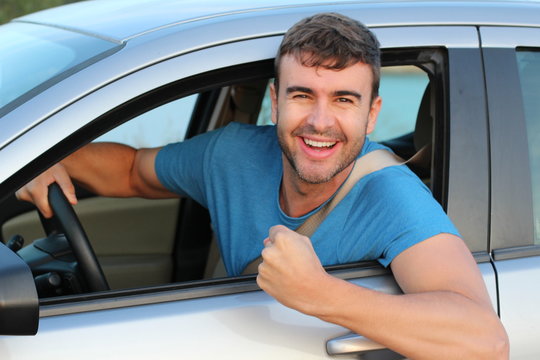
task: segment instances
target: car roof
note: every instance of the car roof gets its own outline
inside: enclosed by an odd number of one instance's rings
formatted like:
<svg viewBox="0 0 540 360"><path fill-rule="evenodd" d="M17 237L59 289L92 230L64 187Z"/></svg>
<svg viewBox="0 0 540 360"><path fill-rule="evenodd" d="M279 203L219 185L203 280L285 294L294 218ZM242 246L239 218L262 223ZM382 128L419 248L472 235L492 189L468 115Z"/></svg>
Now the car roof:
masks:
<svg viewBox="0 0 540 360"><path fill-rule="evenodd" d="M364 4L367 8L380 7L390 13L387 22L378 25L399 25L392 21L392 12L398 13L395 17L402 24L408 20L397 9L411 9L410 21L416 24L475 24L540 26L540 1L525 1L495 0L485 1L459 1L385 0L358 0L333 2L325 0L259 0L255 1L237 0L181 0L89 0L75 3L34 13L15 20L59 27L119 42L161 29L202 20L214 19L251 12L262 12L279 9L321 6L324 11L332 11L332 7L341 4Z"/></svg>

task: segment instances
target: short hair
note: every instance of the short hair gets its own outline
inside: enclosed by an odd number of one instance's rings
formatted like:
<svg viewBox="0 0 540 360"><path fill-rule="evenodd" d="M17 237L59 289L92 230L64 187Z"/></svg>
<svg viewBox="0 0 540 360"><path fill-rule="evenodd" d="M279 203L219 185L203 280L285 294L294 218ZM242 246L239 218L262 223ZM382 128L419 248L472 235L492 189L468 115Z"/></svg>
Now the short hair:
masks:
<svg viewBox="0 0 540 360"><path fill-rule="evenodd" d="M279 85L280 63L283 56L288 55L294 56L302 65L310 67L322 67L327 69L340 70L360 62L367 64L371 67L373 76L372 89L372 101L378 94L380 75L380 45L374 34L363 24L353 19L337 13L321 13L301 20L290 28L285 35L281 43L275 61L276 89Z"/></svg>

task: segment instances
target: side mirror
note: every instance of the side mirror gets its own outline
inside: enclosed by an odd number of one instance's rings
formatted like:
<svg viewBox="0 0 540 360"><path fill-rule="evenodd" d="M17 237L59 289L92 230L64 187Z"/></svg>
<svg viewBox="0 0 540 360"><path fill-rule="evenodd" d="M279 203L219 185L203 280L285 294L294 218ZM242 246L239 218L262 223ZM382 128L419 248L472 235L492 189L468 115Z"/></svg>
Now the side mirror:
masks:
<svg viewBox="0 0 540 360"><path fill-rule="evenodd" d="M39 301L32 273L28 265L16 254L0 242L0 335L34 335L37 333L39 320Z"/></svg>

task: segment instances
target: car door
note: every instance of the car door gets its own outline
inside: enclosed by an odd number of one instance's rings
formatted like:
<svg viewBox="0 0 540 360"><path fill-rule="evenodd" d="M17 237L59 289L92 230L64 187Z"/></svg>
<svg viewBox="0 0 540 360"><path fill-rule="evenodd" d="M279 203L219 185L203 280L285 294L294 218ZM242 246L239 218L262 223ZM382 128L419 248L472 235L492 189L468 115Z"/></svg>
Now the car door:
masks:
<svg viewBox="0 0 540 360"><path fill-rule="evenodd" d="M47 358L111 359L126 358L252 358L270 359L283 358L320 359L340 355L351 359L369 351L371 358L397 358L372 342L343 328L300 313L283 306L257 287L254 276L193 281L166 285L44 299L40 302L40 327L36 337L0 337L0 356L12 359ZM374 29L384 49L383 60L387 66L415 65L428 73L434 96L430 98L428 109L433 122L428 138L434 145L426 180L459 229L478 262L493 302L497 303L495 276L488 254L487 217L487 162L487 132L485 128L485 115L471 99L483 102L481 63L476 27L410 27L386 27ZM234 42L202 49L163 61L125 76L85 96L34 127L29 133L17 140L12 151L29 146L42 131L55 130L51 143L65 139L62 147L72 150L89 139L81 140L80 136L95 137L103 127L112 127L113 121L121 122L121 115L139 113L139 104L151 101L160 102L163 96L177 97L229 85L237 77L246 80L268 76L268 70L281 36L267 36L261 38ZM340 265L328 270L334 275L361 286L396 294L401 293L390 272L376 263L365 263ZM472 154L460 147L472 138L478 151ZM44 147L49 157L46 163L58 160L63 155ZM476 218L471 220L464 209L475 209ZM85 135L77 131L84 126ZM79 119L68 124L66 119Z"/></svg>
<svg viewBox="0 0 540 360"><path fill-rule="evenodd" d="M540 354L537 343L540 332L540 315L538 308L540 293L536 285L540 279L540 111L538 99L540 92L540 30L536 28L520 27L482 27L481 32L488 94L492 174L491 235L491 246L497 274L501 318L509 335L511 359L536 359Z"/></svg>

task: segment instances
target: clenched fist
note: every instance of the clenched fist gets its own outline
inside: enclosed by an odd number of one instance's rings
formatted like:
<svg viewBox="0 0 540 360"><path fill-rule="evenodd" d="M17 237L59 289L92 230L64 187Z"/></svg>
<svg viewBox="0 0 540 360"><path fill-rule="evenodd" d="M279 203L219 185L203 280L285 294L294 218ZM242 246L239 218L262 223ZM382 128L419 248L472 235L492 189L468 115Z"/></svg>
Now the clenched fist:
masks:
<svg viewBox="0 0 540 360"><path fill-rule="evenodd" d="M264 240L265 247L262 252L263 262L259 265L257 283L262 289L284 305L310 315L315 315L320 304L318 300L325 291L325 284L333 279L323 268L308 237L301 235L281 225L270 228L269 237Z"/></svg>

